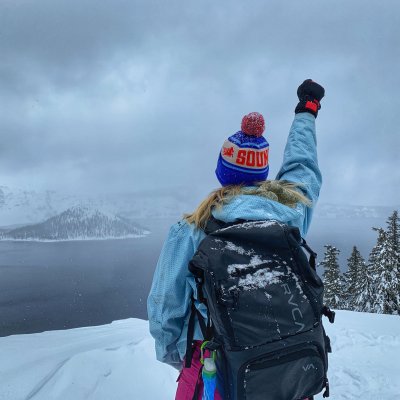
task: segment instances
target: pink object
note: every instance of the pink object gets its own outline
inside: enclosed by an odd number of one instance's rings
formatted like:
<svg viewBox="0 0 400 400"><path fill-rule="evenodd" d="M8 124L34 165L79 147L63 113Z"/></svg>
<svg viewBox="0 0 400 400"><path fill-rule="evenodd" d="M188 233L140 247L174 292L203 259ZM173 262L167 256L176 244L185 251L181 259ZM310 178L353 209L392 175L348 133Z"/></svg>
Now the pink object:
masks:
<svg viewBox="0 0 400 400"><path fill-rule="evenodd" d="M201 377L201 371L202 365L200 361L201 354L200 349L202 342L200 341L196 341L194 346L193 354L192 363L190 368L182 368L177 380L178 384L175 400L193 400L193 398L197 382L199 382L199 387L198 400L202 400L203 388L203 383ZM214 400L222 400L222 398L216 389ZM307 398L303 400L310 400Z"/></svg>
<svg viewBox="0 0 400 400"><path fill-rule="evenodd" d="M242 132L243 132L248 135L253 135L257 137L263 136L262 135L265 129L265 122L263 117L260 113L256 112L251 112L243 117L241 127Z"/></svg>
<svg viewBox="0 0 400 400"><path fill-rule="evenodd" d="M176 394L175 400L192 400L195 390L197 382L199 382L199 389L198 400L201 400L203 392L203 383L201 377L201 371L202 365L200 361L201 353L200 351L201 341L196 341L193 353L192 363L190 368L185 368L183 367L178 378L178 386ZM217 390L215 393L215 400L223 400L219 394Z"/></svg>

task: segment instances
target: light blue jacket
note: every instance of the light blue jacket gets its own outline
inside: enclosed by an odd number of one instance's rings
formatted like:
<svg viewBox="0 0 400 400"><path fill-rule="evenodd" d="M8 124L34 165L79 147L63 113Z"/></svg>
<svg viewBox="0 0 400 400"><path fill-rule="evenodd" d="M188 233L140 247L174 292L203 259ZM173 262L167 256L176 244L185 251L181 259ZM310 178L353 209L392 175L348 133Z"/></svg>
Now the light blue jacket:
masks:
<svg viewBox="0 0 400 400"><path fill-rule="evenodd" d="M155 340L157 359L180 369L186 349L187 324L190 312L190 301L192 292L197 299L195 283L193 276L188 270L188 263L205 235L203 231L182 220L173 225L163 246L157 265L147 303L150 331ZM302 190L315 205L318 198L322 180L317 158L315 127L315 117L308 113L296 114L290 131L284 153L283 163L276 179L289 181L303 184ZM312 217L312 208L299 204L294 209L261 196L249 195L240 195L235 197L221 209L213 212L214 217L225 222L230 222L237 219L256 220L267 220L274 219L299 228L303 238L307 233ZM198 325L195 330L195 339L203 339ZM205 315L204 305L197 302L196 307Z"/></svg>

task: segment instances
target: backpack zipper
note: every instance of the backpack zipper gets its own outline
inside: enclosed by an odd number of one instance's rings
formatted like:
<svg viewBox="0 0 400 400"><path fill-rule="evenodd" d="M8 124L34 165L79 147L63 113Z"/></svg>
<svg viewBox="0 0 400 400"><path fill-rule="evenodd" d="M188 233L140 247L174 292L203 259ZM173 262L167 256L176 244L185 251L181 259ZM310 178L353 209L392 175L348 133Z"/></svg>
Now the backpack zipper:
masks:
<svg viewBox="0 0 400 400"><path fill-rule="evenodd" d="M321 357L319 351L311 348L307 349L303 349L296 352L291 353L283 355L282 357L274 358L260 362L255 364L250 367L250 363L248 363L248 368L251 370L258 370L267 368L275 366L299 359L309 355Z"/></svg>
<svg viewBox="0 0 400 400"><path fill-rule="evenodd" d="M238 375L244 380L246 369L253 370L258 370L275 366L298 359L302 358L302 356L312 355L317 356L321 359L324 371L324 387L325 387L327 396L323 397L329 397L329 384L327 376L327 367L325 353L318 343L313 341L308 343L314 347L304 348L304 344L296 345L286 349L288 351L280 357L276 358L273 358L285 351L282 349L263 355L269 359L249 368L251 364L257 362L263 356L258 356L241 365L238 371Z"/></svg>
<svg viewBox="0 0 400 400"><path fill-rule="evenodd" d="M292 346L285 349L280 349L263 355L271 360L275 356L280 354L284 351L286 352L282 357L293 354L298 352L297 349L301 350L308 350L306 351L312 350L317 353L323 362L325 373L327 369L325 359L325 354L323 350L317 342L312 341L306 343L314 347L309 347L304 349L304 343ZM241 371L249 365L261 358L260 355L249 360L244 364L240 367L239 371Z"/></svg>

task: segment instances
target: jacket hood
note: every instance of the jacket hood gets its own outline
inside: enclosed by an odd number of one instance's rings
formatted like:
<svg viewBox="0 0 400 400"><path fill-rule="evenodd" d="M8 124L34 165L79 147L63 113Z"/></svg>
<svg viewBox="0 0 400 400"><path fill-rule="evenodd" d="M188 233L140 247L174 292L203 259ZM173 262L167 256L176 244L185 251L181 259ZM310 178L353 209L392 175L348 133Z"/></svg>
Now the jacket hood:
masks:
<svg viewBox="0 0 400 400"><path fill-rule="evenodd" d="M230 201L220 208L212 210L212 215L216 218L225 222L232 222L238 219L255 220L265 220L274 219L284 223L295 220L302 216L304 207L298 204L294 209L278 202L267 198L263 196L251 195L238 195L231 199Z"/></svg>

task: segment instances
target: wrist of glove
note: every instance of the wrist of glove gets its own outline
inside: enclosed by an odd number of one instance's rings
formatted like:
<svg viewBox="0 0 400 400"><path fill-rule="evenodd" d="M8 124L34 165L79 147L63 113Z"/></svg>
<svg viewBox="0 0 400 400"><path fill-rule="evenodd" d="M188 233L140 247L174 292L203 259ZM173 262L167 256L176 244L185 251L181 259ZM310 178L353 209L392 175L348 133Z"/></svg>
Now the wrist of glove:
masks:
<svg viewBox="0 0 400 400"><path fill-rule="evenodd" d="M300 100L295 109L295 113L308 112L312 114L313 114L316 118L321 107L320 102L314 98L311 98L313 97L307 95L301 100Z"/></svg>
<svg viewBox="0 0 400 400"><path fill-rule="evenodd" d="M299 103L297 105L295 109L295 113L308 112L317 117L319 111L321 107L320 102L325 95L325 91L323 87L310 79L303 82L299 87L297 91L297 95L299 99Z"/></svg>

